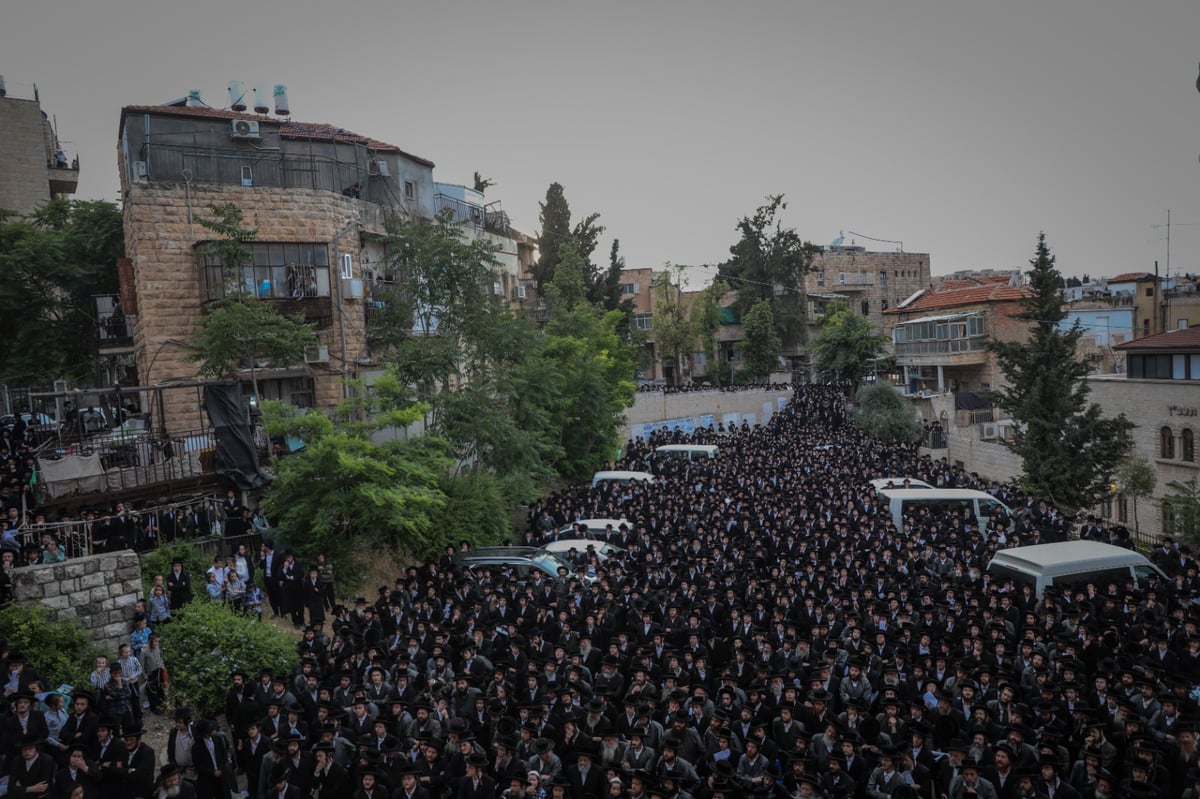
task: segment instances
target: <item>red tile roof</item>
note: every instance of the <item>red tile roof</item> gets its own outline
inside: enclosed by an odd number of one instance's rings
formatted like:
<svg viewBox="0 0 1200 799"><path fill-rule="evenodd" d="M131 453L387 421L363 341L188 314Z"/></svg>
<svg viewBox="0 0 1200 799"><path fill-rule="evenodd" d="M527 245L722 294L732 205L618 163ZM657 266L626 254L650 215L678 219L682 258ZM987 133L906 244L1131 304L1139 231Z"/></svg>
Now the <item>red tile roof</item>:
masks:
<svg viewBox="0 0 1200 799"><path fill-rule="evenodd" d="M907 306L890 308L884 313L895 314L980 304L1018 301L1028 294L1028 289L997 283L966 287L926 293Z"/></svg>
<svg viewBox="0 0 1200 799"><path fill-rule="evenodd" d="M257 121L261 124L277 126L281 137L291 139L337 141L362 144L372 150L380 152L395 152L424 165L434 167L433 162L402 150L397 146L368 137L325 123L308 123L228 110L198 106L135 105L122 108L122 124L126 115L149 113L157 115L196 118L223 119L243 119Z"/></svg>
<svg viewBox="0 0 1200 799"><path fill-rule="evenodd" d="M1130 350L1152 349L1157 350L1191 350L1200 348L1200 327L1190 327L1182 330L1174 330L1142 337L1116 345L1113 349Z"/></svg>
<svg viewBox="0 0 1200 799"><path fill-rule="evenodd" d="M1104 279L1104 282L1108 284L1115 283L1135 282L1139 281L1156 279L1152 273L1144 272L1131 272L1125 273L1112 277Z"/></svg>

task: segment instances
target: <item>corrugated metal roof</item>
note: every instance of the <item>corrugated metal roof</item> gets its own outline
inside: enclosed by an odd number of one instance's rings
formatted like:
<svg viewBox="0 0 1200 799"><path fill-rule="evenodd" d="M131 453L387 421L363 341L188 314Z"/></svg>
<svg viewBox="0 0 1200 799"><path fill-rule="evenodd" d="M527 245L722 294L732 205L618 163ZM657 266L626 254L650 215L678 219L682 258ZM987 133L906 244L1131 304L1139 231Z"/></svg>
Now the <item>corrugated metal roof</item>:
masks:
<svg viewBox="0 0 1200 799"><path fill-rule="evenodd" d="M933 322L947 321L967 318L971 316L980 316L983 312L962 312L917 318L900 322L897 324L911 324Z"/></svg>

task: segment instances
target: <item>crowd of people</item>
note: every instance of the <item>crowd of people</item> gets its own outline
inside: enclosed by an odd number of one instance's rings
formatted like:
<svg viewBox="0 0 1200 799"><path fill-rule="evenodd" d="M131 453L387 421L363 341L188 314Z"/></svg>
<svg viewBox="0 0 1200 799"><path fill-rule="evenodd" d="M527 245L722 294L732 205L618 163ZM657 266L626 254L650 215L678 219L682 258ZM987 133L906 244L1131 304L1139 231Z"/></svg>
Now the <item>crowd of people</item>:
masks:
<svg viewBox="0 0 1200 799"><path fill-rule="evenodd" d="M645 382L638 385L638 392L656 392L670 394L709 391L715 390L725 392L756 390L790 390L790 386L786 384L770 383L740 383L715 386L710 383L692 383L677 385L671 385L664 382Z"/></svg>
<svg viewBox="0 0 1200 799"><path fill-rule="evenodd" d="M1030 587L991 579L984 569L995 550L1073 535L1073 521L1041 500L899 447L880 445L852 425L838 392L809 385L765 425L728 431L712 461L653 460L657 482L580 486L548 497L531 509L526 541L546 541L576 519L621 519L606 541L620 549L605 559L584 547L557 577L497 567L462 570L453 549L354 603L290 602L282 587L267 599L272 611L305 623L296 673L232 673L222 723L178 709L158 781L145 773L136 720L93 716L86 697L64 748L50 747L18 698L1 724L11 794L40 797L72 794L48 773L88 774L99 761L97 796L221 796L240 787L255 799L478 799L733 799L783 796L828 799L1130 799L1197 796L1200 644L1197 565L1185 547L1166 540L1152 554L1169 579L1082 585L1037 596ZM991 491L1015 511L984 526L953 511L906 518L899 530L867 480L900 476ZM642 464L657 443L711 438L666 431L626 447L626 465ZM256 567L266 584L279 586L280 559L268 546ZM10 656L5 692L28 693L25 668ZM1104 541L1115 537L1101 519L1088 518L1077 534ZM102 747L121 740L120 758L105 768Z"/></svg>

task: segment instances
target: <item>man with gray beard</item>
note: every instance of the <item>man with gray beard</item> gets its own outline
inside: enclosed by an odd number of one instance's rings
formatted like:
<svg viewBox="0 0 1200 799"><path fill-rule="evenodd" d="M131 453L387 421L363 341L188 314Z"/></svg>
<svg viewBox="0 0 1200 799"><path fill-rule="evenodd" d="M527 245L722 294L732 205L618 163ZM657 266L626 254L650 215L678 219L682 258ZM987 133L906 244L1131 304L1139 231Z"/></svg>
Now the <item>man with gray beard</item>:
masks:
<svg viewBox="0 0 1200 799"><path fill-rule="evenodd" d="M175 765L167 764L161 768L158 780L153 795L154 799L194 799L195 795L194 787L189 783L183 780L181 771Z"/></svg>

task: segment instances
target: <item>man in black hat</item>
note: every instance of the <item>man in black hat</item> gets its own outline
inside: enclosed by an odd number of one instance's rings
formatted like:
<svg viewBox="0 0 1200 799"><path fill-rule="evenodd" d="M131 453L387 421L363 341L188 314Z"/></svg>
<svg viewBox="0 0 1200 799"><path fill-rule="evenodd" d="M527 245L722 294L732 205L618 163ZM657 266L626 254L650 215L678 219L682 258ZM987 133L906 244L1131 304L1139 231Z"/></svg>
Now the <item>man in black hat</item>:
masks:
<svg viewBox="0 0 1200 799"><path fill-rule="evenodd" d="M191 726L195 740L192 752L194 765L197 775L196 785L197 791L197 799L225 799L226 772L231 768L229 755L224 740L213 735L214 731L212 722L207 719L200 719Z"/></svg>
<svg viewBox="0 0 1200 799"><path fill-rule="evenodd" d="M872 772L867 781L866 790L869 799L885 799L891 796L898 787L904 784L904 780L897 767L898 765L899 753L897 749L889 747L879 753L879 764Z"/></svg>
<svg viewBox="0 0 1200 799"><path fill-rule="evenodd" d="M572 797L579 799L585 795L590 794L598 797L603 795L605 780L601 770L594 761L595 745L590 742L581 742L575 750L577 760L575 764L566 768L566 775L570 785Z"/></svg>
<svg viewBox="0 0 1200 799"><path fill-rule="evenodd" d="M299 789L290 783L291 777L291 769L286 762L281 762L274 765L269 772L268 780L269 786L263 799L301 799L301 793Z"/></svg>
<svg viewBox="0 0 1200 799"><path fill-rule="evenodd" d="M68 797L76 785L82 785L85 799L94 799L99 796L100 789L101 771L98 764L87 760L87 748L81 743L72 743L66 749L66 766L58 770L55 779L55 789L60 796Z"/></svg>
<svg viewBox="0 0 1200 799"><path fill-rule="evenodd" d="M155 756L153 750L142 741L143 730L140 725L124 729L122 733L124 751L105 771L118 787L118 794L129 799L149 799L153 792L156 777L155 770Z"/></svg>
<svg viewBox="0 0 1200 799"><path fill-rule="evenodd" d="M8 700L12 713L3 719L3 724L0 728L0 741L8 742L11 748L9 752L0 752L2 754L17 755L17 743L23 736L30 735L43 740L48 737L49 730L43 713L36 709L37 697L27 689L23 689L9 695Z"/></svg>
<svg viewBox="0 0 1200 799"><path fill-rule="evenodd" d="M484 753L472 752L466 759L466 772L459 784L457 799L496 799L496 783L491 777L484 773L488 765L488 758Z"/></svg>
<svg viewBox="0 0 1200 799"><path fill-rule="evenodd" d="M74 744L81 744L88 748L96 741L96 729L99 717L95 710L95 696L85 689L75 689L72 695L72 712L58 734L60 752L64 755L68 753L69 747Z"/></svg>
<svg viewBox="0 0 1200 799"><path fill-rule="evenodd" d="M30 799L47 799L51 794L55 776L55 762L41 751L45 739L33 733L24 733L16 739L16 754L9 768L9 795L16 797L24 796Z"/></svg>
<svg viewBox="0 0 1200 799"><path fill-rule="evenodd" d="M195 790L192 784L183 779L183 775L177 767L168 763L161 767L153 795L154 799L195 799Z"/></svg>

